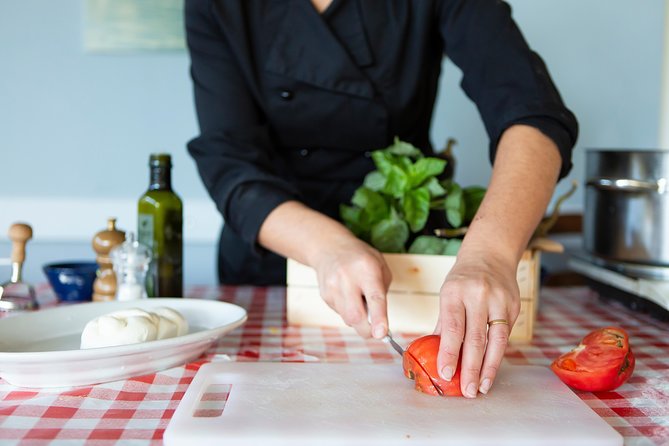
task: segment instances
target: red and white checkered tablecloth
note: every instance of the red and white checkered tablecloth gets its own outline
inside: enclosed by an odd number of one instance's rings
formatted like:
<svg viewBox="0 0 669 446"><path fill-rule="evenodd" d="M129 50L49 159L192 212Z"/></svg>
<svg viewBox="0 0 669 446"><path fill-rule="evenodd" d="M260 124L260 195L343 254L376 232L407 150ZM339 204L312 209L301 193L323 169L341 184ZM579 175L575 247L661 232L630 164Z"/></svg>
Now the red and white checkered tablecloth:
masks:
<svg viewBox="0 0 669 446"><path fill-rule="evenodd" d="M16 388L0 379L0 444L139 444L160 443L168 422L201 364L217 360L218 355L227 355L236 361L284 361L401 362L386 343L362 339L345 329L288 327L285 318L285 288L228 287L216 288L195 287L189 290L188 296L206 299L218 299L235 303L247 309L250 318L246 324L225 336L197 361L154 374L95 386L53 390L35 390ZM559 354L570 349L588 331L607 325L619 325L628 330L637 362L633 377L616 391L595 393L576 392L592 409L624 436L626 445L669 445L669 324L632 311L621 305L601 302L595 293L586 288L544 288L541 292L540 308L533 343L512 345L507 350L506 359L515 364L547 365ZM398 340L406 344L414 338L410 335L397 334Z"/></svg>

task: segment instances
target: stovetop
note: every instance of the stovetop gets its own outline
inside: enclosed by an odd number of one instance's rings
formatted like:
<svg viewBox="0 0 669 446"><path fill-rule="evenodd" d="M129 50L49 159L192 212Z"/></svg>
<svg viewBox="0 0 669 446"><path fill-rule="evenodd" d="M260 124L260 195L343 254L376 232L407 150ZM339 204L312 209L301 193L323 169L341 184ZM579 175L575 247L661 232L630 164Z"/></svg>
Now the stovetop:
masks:
<svg viewBox="0 0 669 446"><path fill-rule="evenodd" d="M603 284L653 302L666 310L669 310L669 268L656 266L625 263L610 262L582 252L571 254L568 260L568 266L574 271Z"/></svg>

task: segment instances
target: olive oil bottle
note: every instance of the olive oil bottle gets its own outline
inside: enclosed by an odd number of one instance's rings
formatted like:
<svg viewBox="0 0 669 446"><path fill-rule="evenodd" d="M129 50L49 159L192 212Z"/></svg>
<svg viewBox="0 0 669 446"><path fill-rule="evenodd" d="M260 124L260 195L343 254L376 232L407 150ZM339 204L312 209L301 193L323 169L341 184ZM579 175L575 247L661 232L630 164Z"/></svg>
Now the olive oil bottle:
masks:
<svg viewBox="0 0 669 446"><path fill-rule="evenodd" d="M150 170L150 181L148 190L140 197L138 204L138 241L148 247L152 255L152 259L147 276L146 288L148 297L183 297L183 244L182 240L183 218L183 206L181 200L171 187L171 157L168 153L150 154L149 166Z"/></svg>

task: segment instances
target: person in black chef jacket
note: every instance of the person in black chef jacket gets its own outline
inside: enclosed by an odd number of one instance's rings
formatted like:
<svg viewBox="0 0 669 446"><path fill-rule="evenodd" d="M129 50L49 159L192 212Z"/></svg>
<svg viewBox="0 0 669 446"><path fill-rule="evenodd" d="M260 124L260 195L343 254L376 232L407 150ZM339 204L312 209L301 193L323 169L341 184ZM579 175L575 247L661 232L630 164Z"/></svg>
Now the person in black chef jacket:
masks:
<svg viewBox="0 0 669 446"><path fill-rule="evenodd" d="M285 284L285 256L295 259L316 269L322 298L362 336L380 338L387 333L386 293L392 276L380 253L356 237L339 221L338 210L374 167L369 151L387 147L396 136L433 155L429 132L442 61L445 54L463 71L462 88L477 106L489 137L493 173L486 196L467 234L452 270L445 275L437 330L442 336L438 363L442 377L450 380L462 349L462 391L468 398L489 390L505 350L509 332L519 312L519 292L515 276L519 259L548 203L557 180L568 173L577 132L577 120L564 105L541 58L529 48L511 16L509 5L500 0L185 0L185 22L200 135L187 144L204 183L225 221L219 245L219 276L222 284ZM503 320L488 327L490 320Z"/></svg>

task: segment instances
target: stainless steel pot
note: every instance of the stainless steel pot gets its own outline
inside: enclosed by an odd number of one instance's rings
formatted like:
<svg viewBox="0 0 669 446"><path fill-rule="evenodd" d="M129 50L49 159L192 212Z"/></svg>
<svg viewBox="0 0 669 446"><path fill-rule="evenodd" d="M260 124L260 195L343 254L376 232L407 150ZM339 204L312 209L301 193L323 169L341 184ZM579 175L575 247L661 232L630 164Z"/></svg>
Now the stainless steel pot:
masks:
<svg viewBox="0 0 669 446"><path fill-rule="evenodd" d="M611 150L589 150L586 155L586 193L584 219L584 246L589 253L614 262L627 262L669 267L669 151Z"/></svg>

